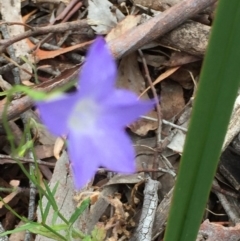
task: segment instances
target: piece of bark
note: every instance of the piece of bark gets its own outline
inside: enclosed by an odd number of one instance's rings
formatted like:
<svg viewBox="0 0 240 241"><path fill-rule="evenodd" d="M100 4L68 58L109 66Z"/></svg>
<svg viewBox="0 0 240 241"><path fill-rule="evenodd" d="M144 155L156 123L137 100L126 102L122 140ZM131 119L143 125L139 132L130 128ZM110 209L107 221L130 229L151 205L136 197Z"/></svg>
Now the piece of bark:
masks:
<svg viewBox="0 0 240 241"><path fill-rule="evenodd" d="M183 24L169 33L165 35L161 38L156 41L160 43L160 44L174 48L179 50L196 56L203 57L205 53L208 44L208 40L210 35L210 30L211 30L210 26L205 25L197 22L190 21L188 22Z"/></svg>

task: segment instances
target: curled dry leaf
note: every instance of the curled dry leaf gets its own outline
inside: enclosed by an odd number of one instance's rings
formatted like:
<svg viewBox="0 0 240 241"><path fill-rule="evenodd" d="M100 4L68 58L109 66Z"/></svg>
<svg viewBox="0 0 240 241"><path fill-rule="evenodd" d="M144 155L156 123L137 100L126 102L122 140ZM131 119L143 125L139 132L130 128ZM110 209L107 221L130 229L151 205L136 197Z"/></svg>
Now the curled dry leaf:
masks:
<svg viewBox="0 0 240 241"><path fill-rule="evenodd" d="M114 8L113 4L106 0L89 0L88 3L89 4L88 9L88 14L87 19L88 17L88 23L90 24L97 34L107 34L111 29L115 27L118 21L123 20L124 16L118 9L114 9Z"/></svg>
<svg viewBox="0 0 240 241"><path fill-rule="evenodd" d="M57 160L59 159L65 144L65 142L63 138L59 137L56 139L56 141L54 145L53 152L54 156Z"/></svg>
<svg viewBox="0 0 240 241"><path fill-rule="evenodd" d="M11 180L10 183L10 185L14 187L18 187L20 183L20 181L18 180Z"/></svg>
<svg viewBox="0 0 240 241"><path fill-rule="evenodd" d="M130 127L131 131L140 136L145 136L148 132L148 131L152 130L156 130L158 126L158 122L157 121L149 120L141 118L130 125L129 124L129 129ZM148 113L147 116L152 118L157 119L157 113L156 111L152 111Z"/></svg>

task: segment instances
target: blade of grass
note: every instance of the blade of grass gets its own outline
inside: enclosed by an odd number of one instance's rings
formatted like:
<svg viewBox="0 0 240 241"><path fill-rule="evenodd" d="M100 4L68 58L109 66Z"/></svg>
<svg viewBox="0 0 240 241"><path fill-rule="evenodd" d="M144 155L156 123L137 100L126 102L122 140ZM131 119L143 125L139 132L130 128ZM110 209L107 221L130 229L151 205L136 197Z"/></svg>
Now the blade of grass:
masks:
<svg viewBox="0 0 240 241"><path fill-rule="evenodd" d="M69 224L72 226L78 218L86 209L89 206L90 202L90 198L85 199L81 204L79 208L78 206L75 211L71 216L69 220Z"/></svg>
<svg viewBox="0 0 240 241"><path fill-rule="evenodd" d="M47 203L45 209L42 214L42 222L45 223L46 223L47 217L48 217L51 206L51 202L47 199ZM52 196L54 199L54 196L57 190L58 184L59 183L56 183L52 190L51 194L49 195ZM43 208L42 204L42 200L40 200L41 204L41 206L40 204L41 208ZM45 181L44 184L44 185L48 185Z"/></svg>
<svg viewBox="0 0 240 241"><path fill-rule="evenodd" d="M195 240L204 211L210 190L212 181L216 170L224 139L239 85L240 75L240 50L239 46L240 40L240 0L234 0L230 1L224 0L220 0L219 2L206 57L205 58L198 91L193 110L192 116L181 162L180 169L176 184L169 218L164 241L191 241Z"/></svg>

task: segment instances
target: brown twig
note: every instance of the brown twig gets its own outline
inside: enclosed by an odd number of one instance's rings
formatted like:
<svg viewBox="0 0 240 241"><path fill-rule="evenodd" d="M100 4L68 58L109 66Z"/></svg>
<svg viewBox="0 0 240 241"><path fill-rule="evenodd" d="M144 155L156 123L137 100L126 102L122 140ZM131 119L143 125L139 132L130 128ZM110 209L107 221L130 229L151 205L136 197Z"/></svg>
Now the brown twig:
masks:
<svg viewBox="0 0 240 241"><path fill-rule="evenodd" d="M162 120L161 110L157 94L155 87L153 85L149 72L146 61L143 54L141 50L139 48L138 52L142 60L143 65L145 73L145 75L148 81L148 83L151 88L154 98L156 106L157 111L158 123L158 127L156 133L156 143L157 149L159 149L161 141ZM158 166L158 152L156 151L154 152L153 169L156 169ZM151 178L156 179L156 174L153 174Z"/></svg>
<svg viewBox="0 0 240 241"><path fill-rule="evenodd" d="M0 154L0 164L3 164L3 159L5 164L6 162L11 163L16 163L16 159L17 160L24 163L35 163L35 162L41 165L43 165L51 167L55 167L55 163L49 163L44 161L38 160L34 161L34 160L30 158L16 157L12 157L8 155L6 155Z"/></svg>
<svg viewBox="0 0 240 241"><path fill-rule="evenodd" d="M69 20L73 15L74 14L82 7L83 3L82 2L78 2L67 14L63 19L62 22L65 22Z"/></svg>
<svg viewBox="0 0 240 241"><path fill-rule="evenodd" d="M64 32L70 30L75 30L88 26L87 20L83 19L85 20L79 20L71 22L57 24L57 25L41 27L34 27L33 30L29 30L23 33L9 39L4 39L0 40L0 53L2 53L6 48L14 43L31 36L41 35L49 33L49 32L54 33Z"/></svg>
<svg viewBox="0 0 240 241"><path fill-rule="evenodd" d="M71 16L82 6L82 2L78 0L72 0L67 6L63 12L61 13L60 14L60 18L57 17L56 19L49 24L49 26L51 26L59 19L61 19L61 23L63 23L70 19ZM38 49L43 44L50 40L53 35L53 32L51 32L46 36L35 46L34 50Z"/></svg>
<svg viewBox="0 0 240 241"><path fill-rule="evenodd" d="M17 25L24 26L25 27L33 30L33 27L27 24L19 22L8 22L2 21L1 23L0 21L0 25L4 24L8 26Z"/></svg>
<svg viewBox="0 0 240 241"><path fill-rule="evenodd" d="M145 73L145 75L148 81L148 83L151 88L153 95L156 106L157 112L158 121L157 136L157 146L161 143L161 139L162 123L162 119L161 108L159 102L159 98L158 98L156 90L154 86L153 85L149 72L146 61L143 54L141 50L139 49L138 51L140 56L142 60L143 65Z"/></svg>
<svg viewBox="0 0 240 241"><path fill-rule="evenodd" d="M129 54L131 52L135 51L140 48L144 45L150 42L172 30L183 23L188 19L194 16L202 10L216 2L218 0L184 0L165 11L163 13L152 18L146 22L126 32L117 38L109 42L110 48L113 54L116 58L120 58L125 55Z"/></svg>
<svg viewBox="0 0 240 241"><path fill-rule="evenodd" d="M53 22L50 23L53 24L57 21L62 20L66 17L66 16L71 10L75 5L76 4L78 4L79 0L72 0L59 15L55 18Z"/></svg>

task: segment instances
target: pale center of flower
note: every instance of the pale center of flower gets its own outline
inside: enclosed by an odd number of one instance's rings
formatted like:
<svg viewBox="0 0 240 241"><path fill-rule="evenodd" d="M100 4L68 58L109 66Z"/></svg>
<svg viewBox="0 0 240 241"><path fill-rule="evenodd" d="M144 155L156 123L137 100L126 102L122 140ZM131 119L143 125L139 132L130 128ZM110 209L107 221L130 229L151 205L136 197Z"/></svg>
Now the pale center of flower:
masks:
<svg viewBox="0 0 240 241"><path fill-rule="evenodd" d="M84 99L80 101L74 107L69 119L69 127L74 130L81 132L88 132L96 126L97 118L99 111L99 106L93 101L88 99Z"/></svg>

